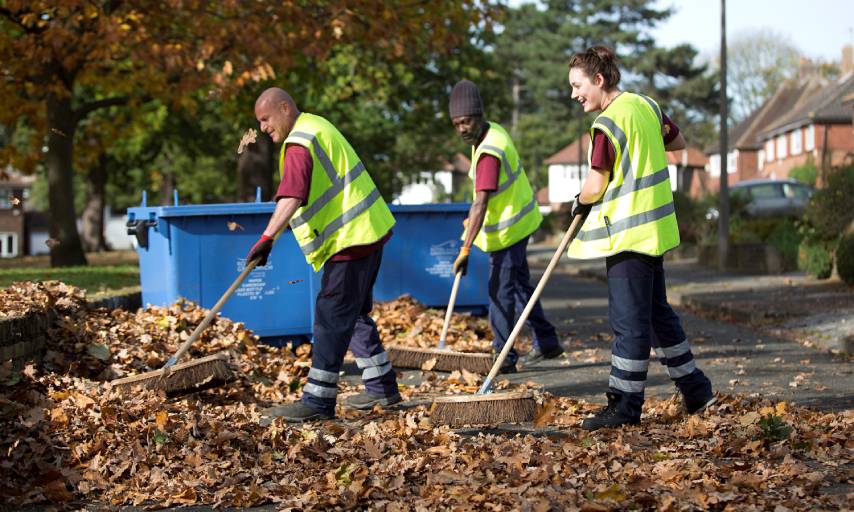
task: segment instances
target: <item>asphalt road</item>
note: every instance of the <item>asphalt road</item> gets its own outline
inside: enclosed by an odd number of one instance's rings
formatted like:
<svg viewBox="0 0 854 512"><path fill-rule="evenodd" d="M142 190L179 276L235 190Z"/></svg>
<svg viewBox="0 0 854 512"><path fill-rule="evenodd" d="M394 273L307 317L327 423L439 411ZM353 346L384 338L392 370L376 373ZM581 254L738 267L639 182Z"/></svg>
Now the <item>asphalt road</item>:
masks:
<svg viewBox="0 0 854 512"><path fill-rule="evenodd" d="M677 307L699 366L711 380L715 389L727 393L759 393L765 396L829 411L854 408L854 364L848 360L784 339L769 337L744 326L699 317ZM537 366L523 369L518 374L499 376L514 382L534 381L553 394L604 403L610 364L611 333L607 316L607 285L597 280L573 275L565 268L558 267L544 291L542 299L547 316L556 326L568 357L543 362ZM654 358L650 366L646 395L667 398L676 391L663 367ZM402 382L411 383L420 381L420 371L403 371ZM358 380L358 373L348 371L350 379ZM539 279L541 271L533 270L532 279Z"/></svg>

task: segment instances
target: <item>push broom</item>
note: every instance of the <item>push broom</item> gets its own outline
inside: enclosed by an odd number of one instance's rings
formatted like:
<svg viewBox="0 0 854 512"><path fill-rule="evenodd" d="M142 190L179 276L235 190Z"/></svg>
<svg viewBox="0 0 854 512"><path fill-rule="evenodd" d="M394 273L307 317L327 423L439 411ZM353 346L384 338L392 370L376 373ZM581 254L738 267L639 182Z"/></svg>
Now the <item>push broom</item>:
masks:
<svg viewBox="0 0 854 512"><path fill-rule="evenodd" d="M522 329L561 256L577 234L586 216L576 215L565 234L525 308L516 323L514 328L480 388L475 394L438 397L434 399L430 412L431 421L435 424L443 424L455 427L466 425L491 425L503 423L521 423L533 421L536 413L536 405L532 392L512 392L492 393L493 381Z"/></svg>
<svg viewBox="0 0 854 512"><path fill-rule="evenodd" d="M460 271L455 276L439 342L438 348L424 348L390 345L386 347L389 358L394 367L421 369L429 360L436 360L431 370L442 371L451 371L464 369L473 373L484 374L488 373L492 365L492 354L459 352L446 349L446 339L462 275Z"/></svg>
<svg viewBox="0 0 854 512"><path fill-rule="evenodd" d="M183 342L175 354L164 364L163 368L111 381L110 388L123 390L138 386L162 390L168 393L176 393L224 383L231 377L231 371L228 365L228 357L226 353L219 353L181 363L178 361L209 325L227 301L259 262L255 259L246 264L244 269L195 329L187 340Z"/></svg>

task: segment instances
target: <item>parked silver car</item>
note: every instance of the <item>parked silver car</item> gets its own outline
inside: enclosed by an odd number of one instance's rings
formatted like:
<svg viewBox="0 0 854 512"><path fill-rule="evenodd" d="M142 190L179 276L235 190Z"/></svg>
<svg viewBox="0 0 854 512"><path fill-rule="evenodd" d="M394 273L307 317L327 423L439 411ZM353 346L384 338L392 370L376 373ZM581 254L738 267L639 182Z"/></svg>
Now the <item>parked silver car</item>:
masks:
<svg viewBox="0 0 854 512"><path fill-rule="evenodd" d="M744 211L749 217L801 216L810 198L814 191L813 187L791 179L776 180L764 179L742 181L734 184L730 188L729 192L731 199L744 206ZM706 215L707 219L714 219L718 217L718 209L712 209Z"/></svg>

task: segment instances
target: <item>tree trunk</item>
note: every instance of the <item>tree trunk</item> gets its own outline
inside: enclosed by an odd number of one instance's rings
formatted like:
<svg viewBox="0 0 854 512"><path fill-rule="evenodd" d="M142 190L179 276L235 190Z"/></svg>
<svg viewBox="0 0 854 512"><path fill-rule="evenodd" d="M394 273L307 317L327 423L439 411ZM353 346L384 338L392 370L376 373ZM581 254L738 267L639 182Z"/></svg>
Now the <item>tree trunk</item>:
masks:
<svg viewBox="0 0 854 512"><path fill-rule="evenodd" d="M84 247L87 251L104 251L108 249L104 232L105 226L104 220L105 200L105 192L107 177L108 158L106 154L101 154L97 162L89 171L86 178L86 194L87 202L81 216L81 234Z"/></svg>
<svg viewBox="0 0 854 512"><path fill-rule="evenodd" d="M257 187L261 188L262 200L271 200L273 193L273 175L276 169L275 158L275 145L267 133L260 132L258 136L256 142L248 145L238 157L237 165L238 169L238 202L247 202L255 200Z"/></svg>
<svg viewBox="0 0 854 512"><path fill-rule="evenodd" d="M47 102L47 112L49 132L48 137L47 170L49 189L49 210L50 258L52 267L83 265L87 264L76 224L76 215L74 203L73 174L72 162L74 133L76 128L76 121L73 114L70 97L61 97L51 94Z"/></svg>

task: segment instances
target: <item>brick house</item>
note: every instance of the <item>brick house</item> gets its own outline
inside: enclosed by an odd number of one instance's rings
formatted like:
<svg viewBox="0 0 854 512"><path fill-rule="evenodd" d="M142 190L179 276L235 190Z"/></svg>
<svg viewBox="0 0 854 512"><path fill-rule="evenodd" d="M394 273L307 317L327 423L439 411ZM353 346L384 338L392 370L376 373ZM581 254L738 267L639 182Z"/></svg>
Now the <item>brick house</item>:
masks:
<svg viewBox="0 0 854 512"><path fill-rule="evenodd" d="M23 176L10 169L0 172L0 258L11 258L26 254L28 250L28 242L27 217L25 213L25 204L29 197L29 192L35 178L31 176Z"/></svg>
<svg viewBox="0 0 854 512"><path fill-rule="evenodd" d="M847 70L840 79L829 83L817 90L793 110L772 123L757 136L762 144L759 166L761 176L774 179L787 177L792 168L810 162L822 169L835 168L854 161L854 131L852 131L852 119L851 108L844 104L844 99L854 93L854 73L849 62Z"/></svg>
<svg viewBox="0 0 854 512"><path fill-rule="evenodd" d="M786 115L802 106L812 95L821 89L824 83L817 77L811 77L784 83L770 99L740 122L729 129L727 163L728 183L732 184L742 181L766 177L762 172L764 161L764 144L760 136L769 126L773 126ZM707 147L705 151L709 158L704 185L707 191L714 192L719 189L721 165L719 143Z"/></svg>

